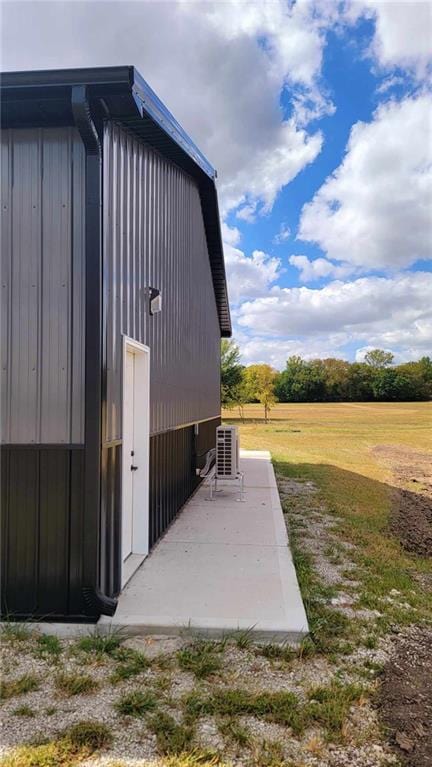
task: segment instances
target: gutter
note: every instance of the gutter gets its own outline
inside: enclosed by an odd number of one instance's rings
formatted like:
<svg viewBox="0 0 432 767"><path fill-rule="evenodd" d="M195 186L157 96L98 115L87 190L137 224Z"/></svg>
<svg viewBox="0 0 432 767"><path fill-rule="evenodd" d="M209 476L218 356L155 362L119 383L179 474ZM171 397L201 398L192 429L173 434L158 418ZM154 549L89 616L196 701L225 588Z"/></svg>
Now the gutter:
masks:
<svg viewBox="0 0 432 767"><path fill-rule="evenodd" d="M102 148L98 133L91 114L86 85L74 85L71 90L71 101L73 118L84 145L86 155L85 168L85 420L84 493L84 532L82 545L83 599L89 614L98 618L102 615L114 615L118 601L104 594L100 590L101 461L102 411L102 313L103 309L102 294Z"/></svg>

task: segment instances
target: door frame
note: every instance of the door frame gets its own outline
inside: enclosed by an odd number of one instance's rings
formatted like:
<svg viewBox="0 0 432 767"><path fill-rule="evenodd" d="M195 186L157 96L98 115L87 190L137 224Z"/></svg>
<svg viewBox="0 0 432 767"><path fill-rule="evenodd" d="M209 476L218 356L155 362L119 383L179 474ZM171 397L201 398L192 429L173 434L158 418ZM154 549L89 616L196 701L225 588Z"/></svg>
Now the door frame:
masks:
<svg viewBox="0 0 432 767"><path fill-rule="evenodd" d="M134 386L134 415L135 423L140 425L140 429L134 428L134 449L136 454L133 459L139 460L139 469L134 476L134 498L132 512L132 551L125 561L121 555L121 583L122 589L149 552L149 451L150 429L150 349L151 348L123 334L122 365L122 430L126 422L125 415L126 410L125 381L126 353L132 353L135 357ZM125 478L130 472L131 457L126 455L122 449L122 517L120 531L123 527L123 519ZM141 392L138 397L137 391Z"/></svg>

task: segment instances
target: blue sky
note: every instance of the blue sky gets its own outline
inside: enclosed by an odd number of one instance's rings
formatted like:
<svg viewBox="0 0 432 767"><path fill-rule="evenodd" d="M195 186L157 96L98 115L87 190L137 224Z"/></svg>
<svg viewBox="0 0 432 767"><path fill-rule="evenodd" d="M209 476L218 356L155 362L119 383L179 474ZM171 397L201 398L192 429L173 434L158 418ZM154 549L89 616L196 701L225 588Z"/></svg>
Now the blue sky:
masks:
<svg viewBox="0 0 432 767"><path fill-rule="evenodd" d="M432 54L432 6L429 2L374 0L273 0L269 2L176 2L42 0L36 3L2 2L2 67L8 70L125 64L134 64L218 170L218 184L234 333L245 363L267 362L281 369L289 355L362 359L367 348L391 349L397 362L432 353L432 292L431 255L432 229L432 100L430 82Z"/></svg>

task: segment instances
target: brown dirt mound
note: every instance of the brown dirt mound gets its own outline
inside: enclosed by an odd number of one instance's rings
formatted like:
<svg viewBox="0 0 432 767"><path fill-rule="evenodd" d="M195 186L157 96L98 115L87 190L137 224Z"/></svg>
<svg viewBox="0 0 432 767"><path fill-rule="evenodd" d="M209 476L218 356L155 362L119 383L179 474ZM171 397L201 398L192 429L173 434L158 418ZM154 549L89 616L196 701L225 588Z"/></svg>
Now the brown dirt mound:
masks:
<svg viewBox="0 0 432 767"><path fill-rule="evenodd" d="M395 654L384 669L379 694L379 706L380 716L384 724L388 729L398 756L407 767L431 767L432 763L432 640L432 631L416 628L398 640Z"/></svg>
<svg viewBox="0 0 432 767"><path fill-rule="evenodd" d="M399 539L406 550L424 556L432 557L432 462L431 455L406 447L386 445L380 445L374 448L373 452L377 459L391 470L395 486L392 495L392 502L390 526L392 531ZM406 489L406 485L411 486L413 490Z"/></svg>
<svg viewBox="0 0 432 767"><path fill-rule="evenodd" d="M432 556L432 500L422 495L403 490L395 490L392 494L392 510L390 526L392 531L399 539L407 551L427 557Z"/></svg>

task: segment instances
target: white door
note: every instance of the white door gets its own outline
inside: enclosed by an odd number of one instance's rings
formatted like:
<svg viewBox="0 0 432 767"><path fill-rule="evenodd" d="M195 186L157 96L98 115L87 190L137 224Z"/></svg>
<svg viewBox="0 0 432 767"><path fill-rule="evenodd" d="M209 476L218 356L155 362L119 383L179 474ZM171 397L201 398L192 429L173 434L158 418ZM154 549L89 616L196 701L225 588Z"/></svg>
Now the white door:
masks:
<svg viewBox="0 0 432 767"><path fill-rule="evenodd" d="M136 471L134 441L135 411L135 355L127 349L125 359L124 382L124 429L123 444L125 469L123 479L124 483L123 494L122 525L122 556L124 561L133 552L133 519L134 497L134 479Z"/></svg>
<svg viewBox="0 0 432 767"><path fill-rule="evenodd" d="M122 500L122 528L121 533L122 565L122 586L126 583L148 553L149 521L149 437L150 415L150 351L148 347L124 335L123 340L123 411Z"/></svg>

